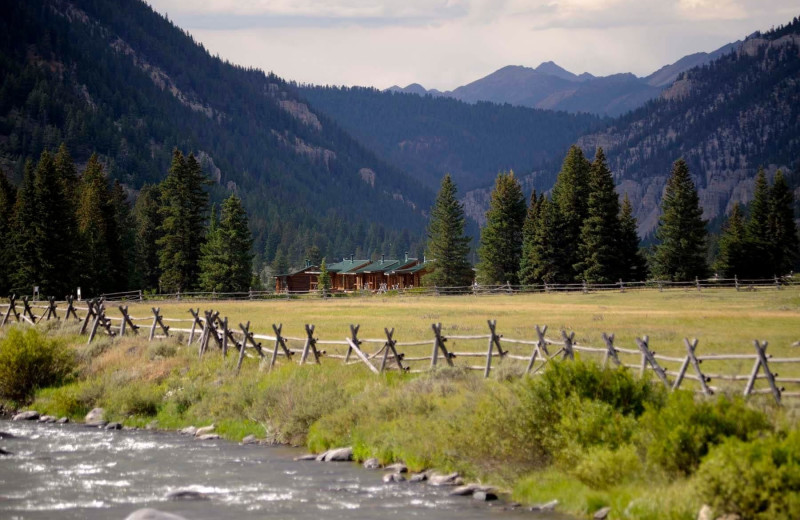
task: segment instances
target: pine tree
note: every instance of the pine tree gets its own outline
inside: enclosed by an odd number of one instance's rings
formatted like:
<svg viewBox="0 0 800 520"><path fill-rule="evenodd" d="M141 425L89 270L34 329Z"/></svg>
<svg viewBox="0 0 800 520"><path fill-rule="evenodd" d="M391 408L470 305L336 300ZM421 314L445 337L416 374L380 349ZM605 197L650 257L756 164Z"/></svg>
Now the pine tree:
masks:
<svg viewBox="0 0 800 520"><path fill-rule="evenodd" d="M434 205L431 211L431 215L427 233L428 240L426 250L426 254L432 262L432 271L424 277L423 282L427 285L434 285L444 287L456 287L470 285L473 278L473 272L468 260L470 238L464 235L465 221L463 205L456 198L457 189L449 174L444 177Z"/></svg>
<svg viewBox="0 0 800 520"><path fill-rule="evenodd" d="M32 160L26 160L22 185L18 191L14 207L11 231L11 241L13 245L11 249L12 263L10 277L13 292L17 294L29 294L32 286L37 285L41 270L39 262L41 242L35 222L36 197L34 184L35 176L35 168Z"/></svg>
<svg viewBox="0 0 800 520"><path fill-rule="evenodd" d="M12 228L13 213L16 196L16 190L2 171L0 171L0 294L4 295L8 293L11 287L11 278L14 261L15 252L13 247Z"/></svg>
<svg viewBox="0 0 800 520"><path fill-rule="evenodd" d="M618 243L620 228L619 215L620 209L618 196L616 192L612 174L608 168L602 148L598 148L595 159L590 168L589 189L587 216L583 223L578 249L580 261L573 268L587 283L608 283L616 281L620 273Z"/></svg>
<svg viewBox="0 0 800 520"><path fill-rule="evenodd" d="M214 292L227 292L227 285L230 274L226 252L226 248L217 215L217 207L215 203L211 208L208 230L206 234L206 239L201 248L201 255L199 261L199 269L200 287L203 291Z"/></svg>
<svg viewBox="0 0 800 520"><path fill-rule="evenodd" d="M79 281L83 296L98 296L110 286L112 265L109 253L109 244L111 232L107 207L108 201L108 180L97 156L92 155L83 174L78 196L76 216L78 232L81 248L79 255L81 267Z"/></svg>
<svg viewBox="0 0 800 520"><path fill-rule="evenodd" d="M496 285L505 283L518 284L518 277L523 238L522 231L526 215L526 206L521 186L513 173L499 173L490 201L490 207L486 214L487 222L481 233L481 239L478 253L480 260L476 267L478 282L488 285Z"/></svg>
<svg viewBox="0 0 800 520"><path fill-rule="evenodd" d="M140 191L134 206L133 213L135 232L135 273L134 278L136 286L149 290L157 289L160 277L158 240L160 236L161 219L160 212L160 196L159 187L154 185L145 185Z"/></svg>
<svg viewBox="0 0 800 520"><path fill-rule="evenodd" d="M305 254L305 259L308 260L311 265L320 265L321 259L322 261L322 256L320 248L316 245L312 245L306 249Z"/></svg>
<svg viewBox="0 0 800 520"><path fill-rule="evenodd" d="M718 274L724 278L732 278L736 276L749 276L750 270L749 260L750 256L748 250L749 246L744 217L740 204L736 202L724 226L719 241L719 252L714 267Z"/></svg>
<svg viewBox="0 0 800 520"><path fill-rule="evenodd" d="M276 252L275 257L272 264L273 274L274 276L278 276L288 274L291 268L291 266L286 254L282 248L278 248Z"/></svg>
<svg viewBox="0 0 800 520"><path fill-rule="evenodd" d="M527 285L531 285L536 283L533 273L535 268L532 255L536 232L539 223L541 206L544 196L537 196L536 190L533 190L530 199L522 232L523 236L523 242L520 263L520 270L518 276L520 284Z"/></svg>
<svg viewBox="0 0 800 520"><path fill-rule="evenodd" d="M647 279L647 263L639 247L640 242L637 230L637 223L636 219L633 215L633 208L626 192L624 197L619 220L619 233L617 243L617 252L619 260L619 272L618 277L626 281L642 281Z"/></svg>
<svg viewBox="0 0 800 520"><path fill-rule="evenodd" d="M134 222L130 205L127 200L127 196L119 181L115 180L110 188L106 208L109 224L108 248L111 265L109 291L121 291L129 288L135 269L134 263L135 257L135 241Z"/></svg>
<svg viewBox="0 0 800 520"><path fill-rule="evenodd" d="M662 212L659 220L656 236L660 242L656 247L654 258L654 272L657 277L677 281L685 281L707 276L706 249L707 232L694 183L691 178L688 167L682 158L674 163L670 177L667 183L661 206Z"/></svg>
<svg viewBox="0 0 800 520"><path fill-rule="evenodd" d="M73 209L76 208L78 203L80 180L74 161L70 155L65 143L62 143L59 148L55 156L55 167L62 184L65 195Z"/></svg>
<svg viewBox="0 0 800 520"><path fill-rule="evenodd" d="M549 283L564 282L573 274L571 268L565 263L564 254L565 247L562 229L563 223L558 205L544 197L540 204L538 222L531 247L531 251L528 260L531 271L530 276L526 283Z"/></svg>
<svg viewBox="0 0 800 520"><path fill-rule="evenodd" d="M770 203L768 225L771 247L771 255L775 275L784 275L793 270L800 254L800 246L798 242L798 232L794 217L794 197L783 175L782 171L778 170L773 181L773 185L770 191Z"/></svg>
<svg viewBox="0 0 800 520"><path fill-rule="evenodd" d="M249 230L247 214L242 205L241 199L233 194L223 202L220 221L220 229L226 249L229 273L228 290L235 292L245 291L249 289L252 276L252 264L253 256L252 251L253 239Z"/></svg>
<svg viewBox="0 0 800 520"><path fill-rule="evenodd" d="M578 246L583 224L588 215L589 179L591 166L578 146L573 145L569 150L562 165L552 192L552 202L558 206L558 213L562 221L560 227L563 237L563 243L567 246L563 253L566 268L565 273L566 277L565 282L579 280L580 276L573 267L580 261Z"/></svg>
<svg viewBox="0 0 800 520"><path fill-rule="evenodd" d="M41 295L54 295L60 297L75 291L75 273L77 266L73 255L76 237L75 215L64 191L64 185L55 166L53 156L45 150L41 156L36 168L34 179L34 218L33 225L39 242L36 248L38 256L37 262L40 269L34 282L39 285Z"/></svg>
<svg viewBox="0 0 800 520"><path fill-rule="evenodd" d="M162 273L160 283L161 289L165 291L186 291L198 285L198 277L200 248L204 241L205 217L208 205L208 195L203 188L209 182L203 174L202 169L192 153L187 158L179 151L175 149L169 173L161 185L161 205L160 209L162 220L160 231L161 235L157 242L160 247L159 256L159 265Z"/></svg>
<svg viewBox="0 0 800 520"><path fill-rule="evenodd" d="M330 274L328 271L325 258L323 258L320 263L320 273L318 277L318 289L324 298L329 292L331 288L331 279Z"/></svg>

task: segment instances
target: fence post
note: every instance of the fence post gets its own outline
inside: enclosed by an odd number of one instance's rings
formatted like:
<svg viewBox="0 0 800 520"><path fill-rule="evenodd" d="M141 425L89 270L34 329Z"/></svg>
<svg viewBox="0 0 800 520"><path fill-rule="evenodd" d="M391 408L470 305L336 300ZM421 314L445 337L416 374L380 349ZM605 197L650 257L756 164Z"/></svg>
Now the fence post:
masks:
<svg viewBox="0 0 800 520"><path fill-rule="evenodd" d="M270 370L274 367L276 360L278 352L278 348L281 347L283 351L287 358L287 361L291 361L291 356L294 354L288 348L285 343L284 339L281 335L282 328L282 324L274 325L273 323L272 328L276 335L275 345L274 346L272 358L270 364ZM247 337L243 342L243 346L246 347ZM249 321L248 326L249 328Z"/></svg>
<svg viewBox="0 0 800 520"><path fill-rule="evenodd" d="M603 367L606 368L608 364L608 360L611 359L617 366L621 365L617 352L613 344L615 336L613 333L609 335L604 332L602 334L602 338L606 345L607 350L604 356L603 363Z"/></svg>
<svg viewBox="0 0 800 520"><path fill-rule="evenodd" d="M500 338L501 336L496 333L496 320L487 320L490 331L488 346L486 366L485 368L484 377L488 378L490 374L492 360L494 347L497 346L498 353L501 358L507 353L502 350L500 343Z"/></svg>
<svg viewBox="0 0 800 520"><path fill-rule="evenodd" d="M96 299L86 300L88 310L87 315L83 318L83 322L80 330L80 334L86 333L86 330L91 319L95 318L95 307L99 304Z"/></svg>
<svg viewBox="0 0 800 520"><path fill-rule="evenodd" d="M777 290L781 290L781 286L778 278L775 274L774 277L774 283Z"/></svg>
<svg viewBox="0 0 800 520"><path fill-rule="evenodd" d="M670 388L670 386L666 374L663 369L658 363L654 356L655 353L649 349L649 340L648 336L645 336L641 339L636 337L636 342L642 353L642 376L644 375L644 371L646 368L646 364L650 364L656 374L665 386L666 388Z"/></svg>
<svg viewBox="0 0 800 520"><path fill-rule="evenodd" d="M387 341L385 347L384 355L380 370L381 374L385 369L385 365L387 360L388 352L391 351L400 371L404 371L409 369L403 367L402 360L405 354L399 354L396 349L396 340L393 339L394 328L390 329L384 328L385 333L387 337Z"/></svg>
<svg viewBox="0 0 800 520"><path fill-rule="evenodd" d="M532 369L535 362L538 354L542 352L547 352L546 347L546 343L544 337L547 329L547 325L544 325L541 329L538 325L534 326L538 336L538 342L534 346L528 365L526 369L526 374L529 374ZM541 355L544 357L544 354Z"/></svg>
<svg viewBox="0 0 800 520"><path fill-rule="evenodd" d="M618 284L620 288L620 292L623 293L625 292L625 289L624 284L622 279L620 277Z"/></svg>
<svg viewBox="0 0 800 520"><path fill-rule="evenodd" d="M13 312L18 323L19 321L19 315L15 307L16 296L12 294L13 295L9 295L9 307L6 312L3 318L1 326L5 326L8 319L12 312Z"/></svg>
<svg viewBox="0 0 800 520"><path fill-rule="evenodd" d="M139 290L138 291L138 298L141 303L143 300L143 293L141 289Z"/></svg>
<svg viewBox="0 0 800 520"><path fill-rule="evenodd" d="M586 294L588 293L588 289L586 280L584 279L583 278L582 285L582 291L585 295Z"/></svg>
<svg viewBox="0 0 800 520"><path fill-rule="evenodd" d="M663 292L663 281L659 280L658 279L658 284L659 292Z"/></svg>
<svg viewBox="0 0 800 520"><path fill-rule="evenodd" d="M569 334L564 330L561 331L564 344L564 359L574 360L573 343L575 334L573 331Z"/></svg>
<svg viewBox="0 0 800 520"><path fill-rule="evenodd" d="M699 279L700 278L696 276L696 281L695 279L696 285L696 289L697 287L698 292L701 292L701 287Z"/></svg>
<svg viewBox="0 0 800 520"><path fill-rule="evenodd" d="M306 324L305 328L307 336L303 349L300 361L300 364L304 364L308 356L310 350L313 352L315 359L316 364L320 364L319 358L319 354L316 348L316 340L313 336L314 331L315 327L313 324Z"/></svg>
<svg viewBox="0 0 800 520"><path fill-rule="evenodd" d="M240 371L246 349L249 330L250 322L248 321L246 325L240 325L245 335L240 347L236 370L237 377ZM273 354L273 365L274 363L274 356ZM276 349L277 351L277 344Z"/></svg>
<svg viewBox="0 0 800 520"><path fill-rule="evenodd" d="M28 296L23 296L23 307L24 305L22 316L23 319L30 322L31 324L35 324L37 319L30 308Z"/></svg>
<svg viewBox="0 0 800 520"><path fill-rule="evenodd" d="M444 343L447 341L447 337L442 336L441 331L442 327L441 322L437 324L432 324L432 328L434 332L435 336L433 348L431 368L433 369L437 364L439 350L441 350L444 357L449 366L453 366L453 362L452 359L453 355L449 353Z"/></svg>
<svg viewBox="0 0 800 520"><path fill-rule="evenodd" d="M764 372L769 385L777 404L781 404L781 393L783 389L777 387L775 380L776 374L771 373L768 365L766 351L769 342L764 341L763 343L756 339L754 342L755 349L758 357L755 362L752 372L744 391L744 395L747 396L752 392L760 367L763 367Z"/></svg>
<svg viewBox="0 0 800 520"><path fill-rule="evenodd" d="M352 343L356 345L356 346L360 346L361 342L357 337L358 332L361 325L350 325L350 326ZM352 353L352 347L348 346L347 352L345 356L344 363L345 364L349 363L350 357Z"/></svg>

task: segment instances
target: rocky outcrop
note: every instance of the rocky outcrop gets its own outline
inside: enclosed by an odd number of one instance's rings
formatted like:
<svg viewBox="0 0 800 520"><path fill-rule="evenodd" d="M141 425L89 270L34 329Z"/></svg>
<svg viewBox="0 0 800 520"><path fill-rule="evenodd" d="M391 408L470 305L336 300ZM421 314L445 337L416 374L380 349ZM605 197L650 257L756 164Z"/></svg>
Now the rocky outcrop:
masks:
<svg viewBox="0 0 800 520"><path fill-rule="evenodd" d="M105 412L103 408L98 408L93 409L85 416L84 421L87 426L104 426L108 423L104 419Z"/></svg>
<svg viewBox="0 0 800 520"><path fill-rule="evenodd" d="M40 414L36 411L31 411L27 411L19 413L13 416L12 421L39 420Z"/></svg>
<svg viewBox="0 0 800 520"><path fill-rule="evenodd" d="M343 448L331 449L317 456L316 460L320 462L336 462L353 461L353 449L350 447L345 447Z"/></svg>

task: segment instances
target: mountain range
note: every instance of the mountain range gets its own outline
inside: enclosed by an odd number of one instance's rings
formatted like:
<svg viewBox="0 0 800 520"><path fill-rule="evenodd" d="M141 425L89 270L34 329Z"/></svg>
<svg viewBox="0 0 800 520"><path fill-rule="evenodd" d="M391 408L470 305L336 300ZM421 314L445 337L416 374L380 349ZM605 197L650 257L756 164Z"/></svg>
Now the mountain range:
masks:
<svg viewBox="0 0 800 520"><path fill-rule="evenodd" d="M425 95L449 97L470 103L488 101L526 107L574 112L585 112L606 116L618 116L641 106L647 101L657 97L664 88L672 84L679 74L689 69L706 64L736 49L742 42L734 42L726 45L710 53L700 52L686 56L672 64L666 65L646 77L638 77L631 73L623 73L606 76L595 76L587 72L577 75L550 61L542 63L536 68L520 66L506 66L482 78L449 91L427 90L417 82L405 87L391 86L388 91Z"/></svg>

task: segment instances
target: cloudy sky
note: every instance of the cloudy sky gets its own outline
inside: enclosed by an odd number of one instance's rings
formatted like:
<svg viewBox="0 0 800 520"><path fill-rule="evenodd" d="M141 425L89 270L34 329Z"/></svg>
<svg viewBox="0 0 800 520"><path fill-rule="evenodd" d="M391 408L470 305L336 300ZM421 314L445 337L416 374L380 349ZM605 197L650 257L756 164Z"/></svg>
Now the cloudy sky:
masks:
<svg viewBox="0 0 800 520"><path fill-rule="evenodd" d="M574 73L589 72L596 75L624 72L645 75L692 52L709 51L756 31L785 23L800 14L798 0L202 0L150 0L152 7L188 31L211 52L238 64L272 71L286 79L315 84L366 85L382 88L418 82L426 87L446 90L473 81L505 65L535 66L550 59Z"/></svg>

